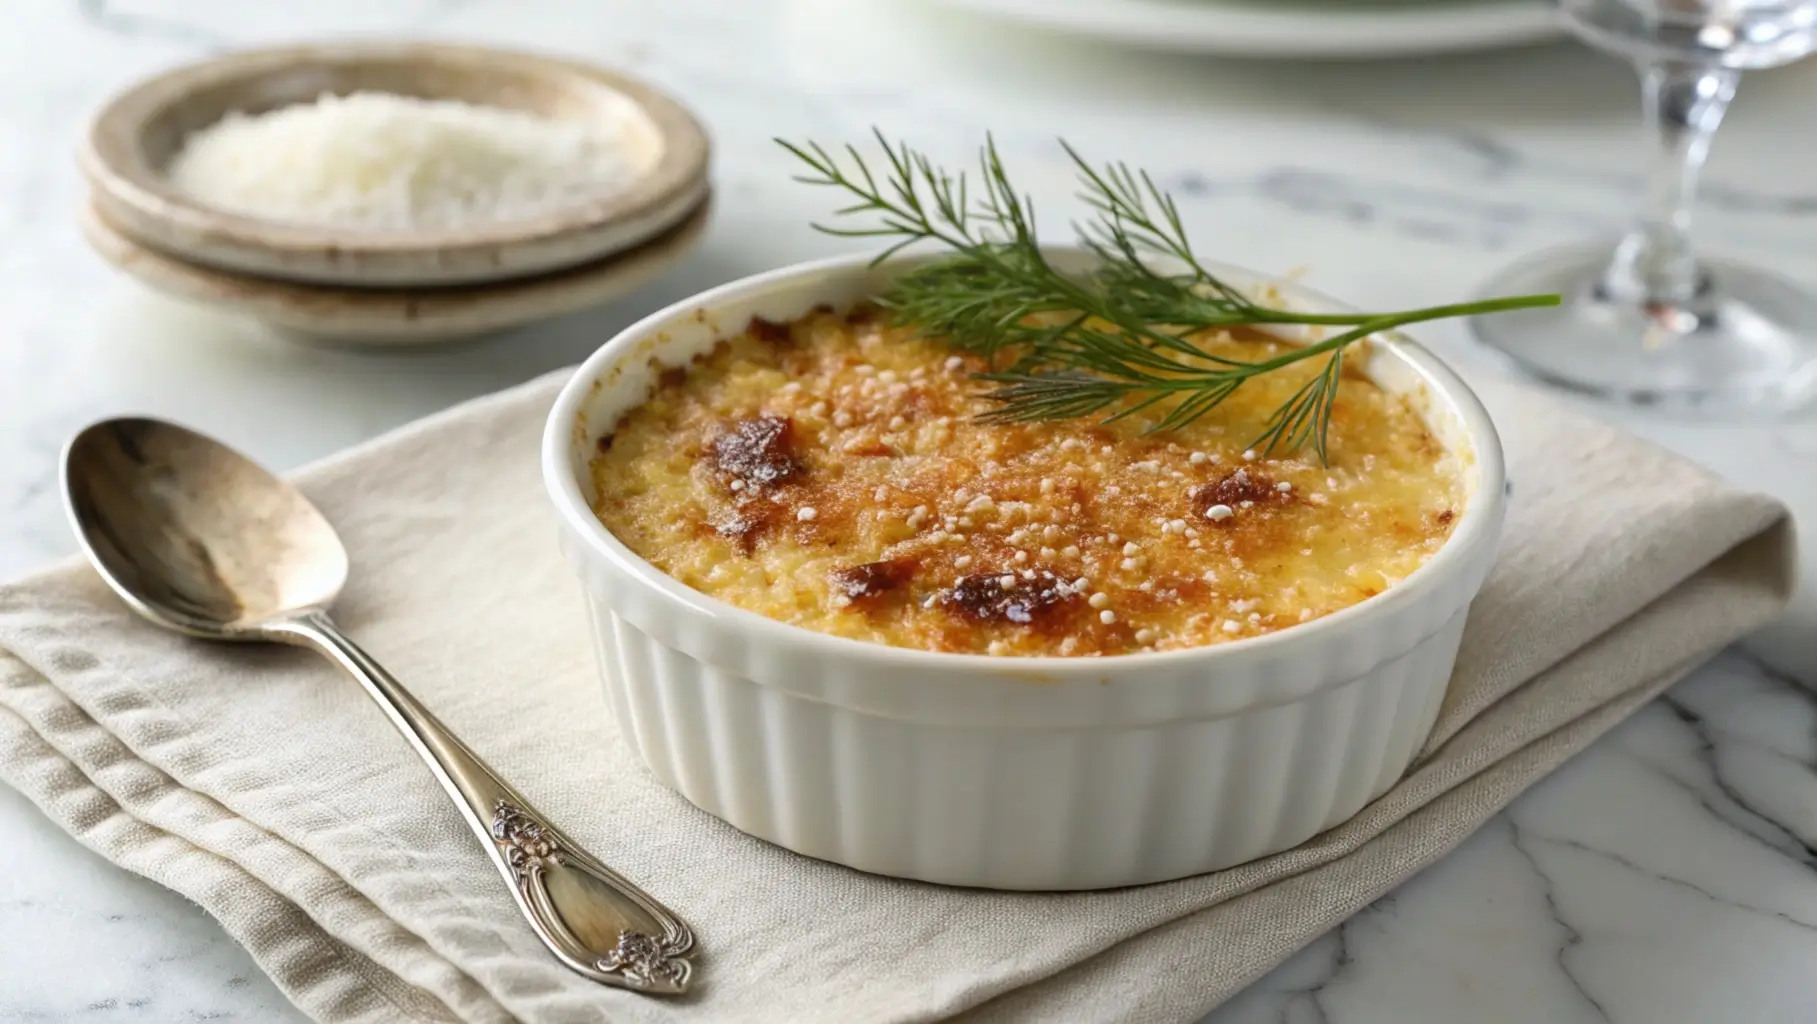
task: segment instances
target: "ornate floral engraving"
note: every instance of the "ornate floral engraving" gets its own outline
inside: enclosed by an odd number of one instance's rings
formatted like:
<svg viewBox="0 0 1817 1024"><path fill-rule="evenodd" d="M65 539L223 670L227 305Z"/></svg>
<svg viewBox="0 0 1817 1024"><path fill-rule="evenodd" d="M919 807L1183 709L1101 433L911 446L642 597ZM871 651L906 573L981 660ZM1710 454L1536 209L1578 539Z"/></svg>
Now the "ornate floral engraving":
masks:
<svg viewBox="0 0 1817 1024"><path fill-rule="evenodd" d="M500 800L496 806L491 828L492 835L502 845L508 863L519 876L527 876L535 869L560 863L561 846L541 823L510 803Z"/></svg>
<svg viewBox="0 0 1817 1024"><path fill-rule="evenodd" d="M640 932L627 931L620 934L617 947L597 962L597 968L602 971L619 973L633 987L681 988L689 972L689 963L678 956L681 951L669 940L660 940Z"/></svg>
<svg viewBox="0 0 1817 1024"><path fill-rule="evenodd" d="M608 976L598 978L634 989L676 993L685 990L692 966L684 957L692 947L692 937L685 925L671 924L657 913L665 934L658 938L634 929L621 932L614 948L593 962L593 970ZM550 911L536 910L547 900L530 894L545 890L541 877L546 870L559 865L600 877L584 853L570 857L552 830L523 809L502 799L495 804L490 830L520 887L529 898L533 923ZM564 954L584 960L598 951L574 948ZM561 946L578 945L572 937L552 941L545 933L545 939ZM565 934L558 921L554 923L555 934Z"/></svg>

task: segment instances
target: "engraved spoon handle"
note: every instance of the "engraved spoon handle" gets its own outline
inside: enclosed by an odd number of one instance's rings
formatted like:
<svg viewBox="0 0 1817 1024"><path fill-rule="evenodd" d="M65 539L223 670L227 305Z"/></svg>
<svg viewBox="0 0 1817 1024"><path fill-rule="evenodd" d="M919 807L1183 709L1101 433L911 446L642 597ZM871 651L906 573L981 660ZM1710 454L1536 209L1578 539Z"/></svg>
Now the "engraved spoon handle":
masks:
<svg viewBox="0 0 1817 1024"><path fill-rule="evenodd" d="M478 836L535 933L563 964L596 981L643 992L671 994L686 991L692 973L690 928L655 899L590 856L549 823L436 718L389 672L337 628L324 612L313 612L266 626L272 638L314 649L333 660L359 681L430 768Z"/></svg>

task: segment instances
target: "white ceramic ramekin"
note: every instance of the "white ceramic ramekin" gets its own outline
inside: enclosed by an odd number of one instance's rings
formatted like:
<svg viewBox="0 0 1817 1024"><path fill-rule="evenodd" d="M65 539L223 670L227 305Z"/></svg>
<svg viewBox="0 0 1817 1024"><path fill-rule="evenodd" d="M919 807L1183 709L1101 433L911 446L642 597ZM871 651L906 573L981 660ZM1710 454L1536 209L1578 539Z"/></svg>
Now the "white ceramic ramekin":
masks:
<svg viewBox="0 0 1817 1024"><path fill-rule="evenodd" d="M1087 659L1002 658L904 650L815 633L735 608L677 583L623 546L591 514L588 464L597 438L649 392L652 360L678 366L758 316L781 322L826 302L838 309L877 292L908 260L870 269L860 257L777 270L717 288L635 323L589 358L556 400L545 434L542 469L560 518L564 550L585 583L601 674L620 731L657 777L698 806L746 832L803 854L877 873L958 885L1013 889L1086 889L1154 882L1219 869L1291 847L1351 817L1400 778L1429 733L1445 693L1469 605L1490 567L1504 512L1502 452L1488 415L1462 382L1430 353L1401 337L1373 345L1365 369L1382 387L1414 397L1436 435L1466 466L1468 499L1450 542L1399 585L1365 602L1302 626L1205 649ZM1309 309L1343 309L1315 293L1235 268L1215 268L1236 282L1275 290L1274 299Z"/></svg>

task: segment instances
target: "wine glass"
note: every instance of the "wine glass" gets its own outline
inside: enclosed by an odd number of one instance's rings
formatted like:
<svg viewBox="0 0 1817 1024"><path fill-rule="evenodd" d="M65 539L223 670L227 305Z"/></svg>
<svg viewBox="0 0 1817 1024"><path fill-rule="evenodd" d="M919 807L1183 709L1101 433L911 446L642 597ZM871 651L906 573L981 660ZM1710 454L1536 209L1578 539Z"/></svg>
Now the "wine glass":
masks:
<svg viewBox="0 0 1817 1024"><path fill-rule="evenodd" d="M1630 58L1642 73L1645 115L1656 145L1644 212L1635 228L1613 245L1574 245L1536 253L1499 273L1485 288L1491 294L1555 292L1564 296L1560 307L1472 318L1475 336L1525 372L1550 384L1616 401L1719 416L1778 415L1817 398L1817 294L1758 266L1694 257L1689 242L1690 211L1701 167L1743 70L1785 64L1817 50L1817 0L1556 0L1564 21L1592 46Z"/></svg>

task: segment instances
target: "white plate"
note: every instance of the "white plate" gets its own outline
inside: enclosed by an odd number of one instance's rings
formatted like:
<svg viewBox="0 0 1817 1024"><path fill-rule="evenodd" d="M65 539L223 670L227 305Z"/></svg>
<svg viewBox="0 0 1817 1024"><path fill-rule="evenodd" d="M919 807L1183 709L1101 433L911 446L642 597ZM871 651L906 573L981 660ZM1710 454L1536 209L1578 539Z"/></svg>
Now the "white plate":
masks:
<svg viewBox="0 0 1817 1024"><path fill-rule="evenodd" d="M970 0L940 0L950 6L1110 42L1181 51L1263 57L1387 57L1483 49L1548 39L1560 32L1547 0L1406 0L1395 3L1353 3L1348 0Z"/></svg>

